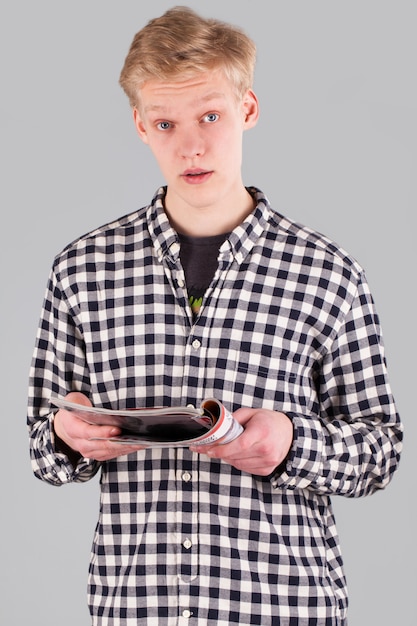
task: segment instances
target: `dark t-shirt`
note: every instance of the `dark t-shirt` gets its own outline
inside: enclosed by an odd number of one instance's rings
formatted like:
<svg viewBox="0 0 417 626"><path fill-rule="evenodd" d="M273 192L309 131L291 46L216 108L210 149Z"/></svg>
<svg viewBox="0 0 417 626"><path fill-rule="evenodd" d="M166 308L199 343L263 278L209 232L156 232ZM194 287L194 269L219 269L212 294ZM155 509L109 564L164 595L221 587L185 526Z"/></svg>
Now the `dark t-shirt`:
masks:
<svg viewBox="0 0 417 626"><path fill-rule="evenodd" d="M190 305L194 315L197 315L202 303L203 297L213 278L218 265L218 261L219 249L228 236L228 233L219 235L206 237L193 237L183 234L179 234L181 246L180 257L184 271Z"/></svg>

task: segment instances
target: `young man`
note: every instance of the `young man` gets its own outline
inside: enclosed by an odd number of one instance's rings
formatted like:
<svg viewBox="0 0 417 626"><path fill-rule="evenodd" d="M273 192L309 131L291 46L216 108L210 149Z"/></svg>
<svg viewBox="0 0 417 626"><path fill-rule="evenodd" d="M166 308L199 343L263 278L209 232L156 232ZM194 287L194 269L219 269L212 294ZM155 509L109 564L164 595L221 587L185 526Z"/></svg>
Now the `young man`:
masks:
<svg viewBox="0 0 417 626"><path fill-rule="evenodd" d="M90 562L89 603L93 625L191 625L336 626L346 625L347 596L341 556L329 496L363 497L387 485L396 469L401 449L402 429L388 383L379 325L362 267L327 238L294 223L274 210L260 189L244 187L241 174L242 134L257 123L258 103L252 85L256 46L240 29L198 16L187 8L174 8L151 22L135 36L121 74L121 84L129 98L137 132L153 153L168 184L157 191L150 205L79 238L57 256L50 276L32 366L28 420L34 471L38 477L54 485L85 481L101 471L101 509ZM87 424L71 412L52 410L49 401L53 393L82 404L114 408L198 405L205 397L215 397L230 409L245 429L233 442L205 447L145 449L108 440L118 429Z"/></svg>

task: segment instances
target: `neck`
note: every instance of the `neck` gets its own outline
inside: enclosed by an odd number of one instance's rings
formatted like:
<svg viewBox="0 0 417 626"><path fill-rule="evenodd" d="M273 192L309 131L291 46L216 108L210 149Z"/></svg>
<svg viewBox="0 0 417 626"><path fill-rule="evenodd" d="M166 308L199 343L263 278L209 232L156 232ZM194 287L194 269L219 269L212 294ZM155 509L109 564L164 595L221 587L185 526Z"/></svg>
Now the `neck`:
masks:
<svg viewBox="0 0 417 626"><path fill-rule="evenodd" d="M168 190L165 200L165 209L172 226L176 231L193 237L212 236L230 232L245 220L246 217L253 211L254 203L252 196L248 193L245 187L242 187L241 193L235 195L231 198L223 201L214 205L204 206L195 206L179 201L174 201Z"/></svg>

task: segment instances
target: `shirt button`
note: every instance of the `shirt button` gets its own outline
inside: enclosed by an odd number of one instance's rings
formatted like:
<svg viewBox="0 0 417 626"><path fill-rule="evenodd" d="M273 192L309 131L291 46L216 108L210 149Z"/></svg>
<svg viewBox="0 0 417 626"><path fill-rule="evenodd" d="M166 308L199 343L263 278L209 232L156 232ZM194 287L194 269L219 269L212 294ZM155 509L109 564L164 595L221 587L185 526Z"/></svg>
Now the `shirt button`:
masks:
<svg viewBox="0 0 417 626"><path fill-rule="evenodd" d="M195 339L192 343L192 347L196 350L198 350L201 346L201 342L199 340Z"/></svg>
<svg viewBox="0 0 417 626"><path fill-rule="evenodd" d="M174 255L178 253L180 249L180 245L176 242L170 246L170 253Z"/></svg>
<svg viewBox="0 0 417 626"><path fill-rule="evenodd" d="M184 549L185 547L188 551L192 546L192 543L190 539L186 538L183 543Z"/></svg>
<svg viewBox="0 0 417 626"><path fill-rule="evenodd" d="M182 615L185 618L190 618L192 614L192 612L191 611L186 609L187 610L183 610Z"/></svg>
<svg viewBox="0 0 417 626"><path fill-rule="evenodd" d="M182 476L183 481L185 482L189 482L191 479L191 474L188 472L184 472Z"/></svg>
<svg viewBox="0 0 417 626"><path fill-rule="evenodd" d="M185 285L185 283L183 279L181 278L179 278L177 282L178 282L178 286L181 288L183 288Z"/></svg>

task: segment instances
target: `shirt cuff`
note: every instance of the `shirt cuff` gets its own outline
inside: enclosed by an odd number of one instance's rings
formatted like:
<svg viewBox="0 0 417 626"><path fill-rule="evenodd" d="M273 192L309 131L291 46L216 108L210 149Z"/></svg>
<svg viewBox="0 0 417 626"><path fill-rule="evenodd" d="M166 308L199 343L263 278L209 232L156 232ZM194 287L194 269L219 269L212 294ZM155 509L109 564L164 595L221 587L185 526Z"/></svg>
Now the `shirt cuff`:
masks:
<svg viewBox="0 0 417 626"><path fill-rule="evenodd" d="M42 435L42 446L44 451L43 456L45 460L45 469L49 467L50 477L53 483L59 485L72 482L86 482L96 474L100 466L98 461L80 456L78 462L75 467L66 453L58 450L55 432L53 427L54 413L48 418L48 422L45 426Z"/></svg>
<svg viewBox="0 0 417 626"><path fill-rule="evenodd" d="M271 482L274 488L305 489L315 482L321 471L324 446L324 437L321 429L317 427L317 420L293 413L286 413L293 423L294 431L293 444L288 456L284 462L278 466L271 476Z"/></svg>

